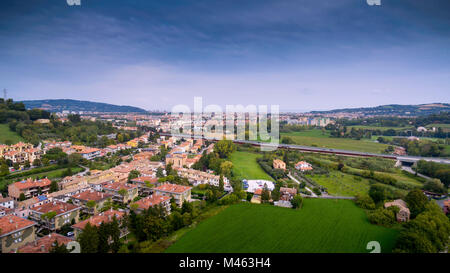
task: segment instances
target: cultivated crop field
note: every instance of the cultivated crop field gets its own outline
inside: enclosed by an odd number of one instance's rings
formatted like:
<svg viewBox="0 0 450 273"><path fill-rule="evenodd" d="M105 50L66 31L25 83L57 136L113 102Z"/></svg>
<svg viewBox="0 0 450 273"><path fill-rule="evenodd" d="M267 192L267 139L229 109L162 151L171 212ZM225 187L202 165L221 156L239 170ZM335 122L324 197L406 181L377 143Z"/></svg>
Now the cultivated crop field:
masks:
<svg viewBox="0 0 450 273"><path fill-rule="evenodd" d="M240 179L262 179L266 180L273 181L272 177L271 177L261 168L256 159L261 156L255 153L239 151L232 152L231 160L233 164L233 171L236 176Z"/></svg>
<svg viewBox="0 0 450 273"><path fill-rule="evenodd" d="M366 179L336 171L332 171L329 175L305 175L314 181L319 184L327 188L327 192L331 195L340 196L355 196L358 194L367 194L370 186L368 180Z"/></svg>
<svg viewBox="0 0 450 273"><path fill-rule="evenodd" d="M386 149L388 145L375 142L369 139L356 140L347 138L334 138L328 137L327 132L323 136L321 130L313 129L299 132L281 133L281 139L285 136L289 137L298 145L312 146L324 148L339 149L357 151L373 153L382 153Z"/></svg>
<svg viewBox="0 0 450 273"><path fill-rule="evenodd" d="M267 205L245 204L232 205L217 215L202 222L195 228L187 233L165 251L172 253L195 252L229 253L233 252L246 253L273 253L277 252L286 253L366 253L370 251L366 249L368 241L379 241L382 252L390 252L395 243L399 231L369 224L364 211L360 209L350 200L312 199L305 199L302 210L295 210Z"/></svg>

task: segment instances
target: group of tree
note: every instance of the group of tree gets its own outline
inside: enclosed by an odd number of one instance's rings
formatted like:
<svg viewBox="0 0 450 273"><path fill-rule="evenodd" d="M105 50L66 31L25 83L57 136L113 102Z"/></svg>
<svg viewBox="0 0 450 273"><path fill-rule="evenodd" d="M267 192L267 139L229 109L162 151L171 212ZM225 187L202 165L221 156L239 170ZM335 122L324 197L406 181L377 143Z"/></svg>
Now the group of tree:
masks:
<svg viewBox="0 0 450 273"><path fill-rule="evenodd" d="M442 164L429 161L421 160L417 162L417 166L414 168L418 171L417 172L440 180L445 186L445 187L449 187L450 185L450 166L447 164Z"/></svg>
<svg viewBox="0 0 450 273"><path fill-rule="evenodd" d="M120 235L122 226L127 224L126 220L122 221L117 220L115 216L114 216L111 222L105 222L101 223L98 227L89 223L87 223L83 230L77 239L80 244L82 254L83 253L110 253L108 252L117 253L121 246Z"/></svg>

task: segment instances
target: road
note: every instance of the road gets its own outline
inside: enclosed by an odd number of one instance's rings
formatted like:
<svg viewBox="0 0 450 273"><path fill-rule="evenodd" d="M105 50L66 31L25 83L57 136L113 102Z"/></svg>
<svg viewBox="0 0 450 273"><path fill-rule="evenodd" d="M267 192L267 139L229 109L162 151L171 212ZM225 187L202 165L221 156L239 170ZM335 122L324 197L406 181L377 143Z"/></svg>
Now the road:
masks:
<svg viewBox="0 0 450 273"><path fill-rule="evenodd" d="M328 154L335 154L347 156L374 157L386 158L395 160L399 160L403 162L407 162L412 163L422 160L446 164L450 164L450 159L442 158L427 157L411 156L400 156L389 154L379 154L362 152L346 150L325 148L298 145L288 144L273 144L255 141L245 140L233 140L234 143L243 144L250 144L250 145L263 147L275 149L287 149L298 150L306 152L312 152ZM191 138L191 135L180 134L160 133L160 135L179 137L187 138ZM212 141L217 141L220 139L208 137L202 137L202 139Z"/></svg>
<svg viewBox="0 0 450 273"><path fill-rule="evenodd" d="M289 173L288 176L289 178L300 185L302 183L300 182ZM318 197L313 191L306 186L305 185L305 189L310 192L312 197Z"/></svg>
<svg viewBox="0 0 450 273"><path fill-rule="evenodd" d="M401 169L412 174L416 174L416 172L410 167L406 166L402 166ZM427 179L433 179L429 177L419 173L417 173L417 176Z"/></svg>

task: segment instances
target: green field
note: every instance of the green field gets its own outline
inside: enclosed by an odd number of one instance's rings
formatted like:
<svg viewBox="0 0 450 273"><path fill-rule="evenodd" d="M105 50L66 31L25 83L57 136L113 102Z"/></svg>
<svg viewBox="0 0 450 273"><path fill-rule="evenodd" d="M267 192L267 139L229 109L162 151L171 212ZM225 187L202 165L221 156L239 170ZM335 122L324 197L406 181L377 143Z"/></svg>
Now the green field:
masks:
<svg viewBox="0 0 450 273"><path fill-rule="evenodd" d="M347 126L348 130L351 130L352 128L359 129L375 130L379 130L384 131L392 129L396 131L410 130L413 127L400 127L382 126L373 126L359 125L355 125L353 126Z"/></svg>
<svg viewBox="0 0 450 273"><path fill-rule="evenodd" d="M261 179L273 181L273 180L259 165L256 160L259 156L262 156L255 153L238 151L232 152L231 160L233 164L233 171L236 177L240 179Z"/></svg>
<svg viewBox="0 0 450 273"><path fill-rule="evenodd" d="M337 171L331 171L329 175L305 175L314 181L318 184L326 188L328 193L335 196L355 196L358 194L367 194L369 190L370 185L368 180L363 178L358 177L353 175L347 174Z"/></svg>
<svg viewBox="0 0 450 273"><path fill-rule="evenodd" d="M302 210L295 210L267 205L241 204L230 206L222 212L202 222L195 228L189 231L165 251L171 253L230 253L234 252L243 253L362 253L367 253L366 246L369 241L379 241L382 252L391 252L399 231L370 224L363 210L359 209L352 201L346 200L316 199L305 199Z"/></svg>
<svg viewBox="0 0 450 273"><path fill-rule="evenodd" d="M14 144L21 141L24 141L22 137L17 134L17 133L10 130L8 124L0 124L0 144L6 144L6 141L10 141L12 145L13 144Z"/></svg>
<svg viewBox="0 0 450 273"><path fill-rule="evenodd" d="M312 146L326 148L337 149L350 150L373 153L382 153L386 149L388 145L374 142L374 141L367 139L357 140L346 138L330 138L326 131L324 136L321 131L322 130L315 129L311 130L307 130L299 132L281 133L281 138L284 136L289 136L297 145Z"/></svg>

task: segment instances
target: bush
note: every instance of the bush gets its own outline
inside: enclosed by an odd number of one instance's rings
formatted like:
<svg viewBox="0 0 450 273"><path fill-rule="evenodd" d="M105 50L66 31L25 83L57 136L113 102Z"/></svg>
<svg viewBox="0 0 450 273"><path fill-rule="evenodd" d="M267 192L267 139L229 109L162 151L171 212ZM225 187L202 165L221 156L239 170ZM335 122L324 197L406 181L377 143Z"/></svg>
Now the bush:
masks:
<svg viewBox="0 0 450 273"><path fill-rule="evenodd" d="M383 226L389 227L393 225L396 221L395 213L394 210L390 209L379 208L373 211L369 212L368 213L368 218L370 223Z"/></svg>
<svg viewBox="0 0 450 273"><path fill-rule="evenodd" d="M371 210L375 209L375 204L373 200L370 196L366 195L357 195L355 201L356 205L361 208Z"/></svg>

